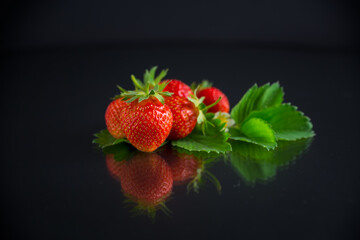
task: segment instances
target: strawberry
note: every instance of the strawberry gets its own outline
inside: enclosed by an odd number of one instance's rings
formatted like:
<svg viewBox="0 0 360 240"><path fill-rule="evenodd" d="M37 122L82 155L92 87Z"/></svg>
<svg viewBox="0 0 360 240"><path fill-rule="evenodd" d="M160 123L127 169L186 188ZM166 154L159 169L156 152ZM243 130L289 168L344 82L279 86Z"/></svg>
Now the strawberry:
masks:
<svg viewBox="0 0 360 240"><path fill-rule="evenodd" d="M149 98L140 102L137 99L130 103L130 108L129 106L128 113L124 120L124 131L127 138L131 144L139 150L145 152L151 152L155 150L165 141L169 134L172 127L173 117L171 111L169 107L161 103L156 97L150 96Z"/></svg>
<svg viewBox="0 0 360 240"><path fill-rule="evenodd" d="M122 119L125 117L126 113L126 109L128 105L128 103L124 101L123 102L123 98L118 98L111 102L108 106L105 113L105 120L107 128L110 134L115 138L124 138L125 134L121 126Z"/></svg>
<svg viewBox="0 0 360 240"><path fill-rule="evenodd" d="M126 102L130 102L128 108L125 108L124 113L126 113L121 120L120 127L131 144L139 150L145 152L151 152L157 149L167 138L172 128L173 117L170 108L165 105L164 97L168 97L173 94L169 92L164 92L167 82L160 83L161 79L166 75L167 70L163 70L159 75L155 77L156 67L154 67L150 70L146 70L143 83L132 75L131 77L135 87L135 91L128 91L119 87L118 88L123 92L119 97L123 97Z"/></svg>
<svg viewBox="0 0 360 240"><path fill-rule="evenodd" d="M192 90L191 90L190 86L179 80L173 79L168 79L163 81L163 82L167 82L167 86L164 89L164 91L167 91L173 93L172 97L173 96L178 96L186 98L191 94L193 94Z"/></svg>
<svg viewBox="0 0 360 240"><path fill-rule="evenodd" d="M123 165L120 165L121 170L119 171L122 190L125 196L138 205L138 209L148 210L155 210L154 208L159 205L162 204L171 193L173 185L173 179L171 169L164 159L155 153L146 153L138 152L130 161L123 161Z"/></svg>
<svg viewBox="0 0 360 240"><path fill-rule="evenodd" d="M190 101L186 98L178 96L173 96L169 97L165 97L165 103L170 109L172 113L173 119L172 128L168 138L170 140L174 140L183 138L190 134L195 127L197 122L197 118L199 114L199 110L194 104L194 103Z"/></svg>
<svg viewBox="0 0 360 240"><path fill-rule="evenodd" d="M225 94L218 89L214 87L209 87L207 88L202 89L198 92L197 93L197 97L202 98L200 97L204 97L206 98L202 102L206 105L210 105L214 103L221 96L221 100L214 106L207 110L210 112L215 113L220 111L223 112L229 113L230 107L228 99Z"/></svg>

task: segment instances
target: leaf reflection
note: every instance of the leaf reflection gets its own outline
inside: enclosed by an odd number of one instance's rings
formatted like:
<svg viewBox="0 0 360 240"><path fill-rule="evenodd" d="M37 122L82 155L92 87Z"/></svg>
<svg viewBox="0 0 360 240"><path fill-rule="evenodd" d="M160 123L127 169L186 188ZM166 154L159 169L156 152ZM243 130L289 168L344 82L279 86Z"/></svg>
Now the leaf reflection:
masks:
<svg viewBox="0 0 360 240"><path fill-rule="evenodd" d="M254 144L238 141L231 141L232 151L230 154L230 162L232 167L242 178L246 182L250 184L254 184L257 182L266 182L274 178L279 168L283 168L287 166L303 153L312 143L312 138L295 141L279 141L276 149L269 151L262 147Z"/></svg>

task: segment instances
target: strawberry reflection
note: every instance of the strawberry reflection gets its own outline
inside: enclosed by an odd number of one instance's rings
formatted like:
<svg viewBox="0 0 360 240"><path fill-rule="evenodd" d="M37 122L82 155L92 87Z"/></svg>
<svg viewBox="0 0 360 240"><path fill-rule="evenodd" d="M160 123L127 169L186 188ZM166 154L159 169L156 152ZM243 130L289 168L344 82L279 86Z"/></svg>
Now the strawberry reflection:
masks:
<svg viewBox="0 0 360 240"><path fill-rule="evenodd" d="M213 183L220 194L221 190L221 185L217 178L207 169L220 158L221 154L213 154L187 151L183 149L166 146L159 153L167 162L170 166L172 170L173 178L175 186L187 185L188 192L193 191L197 193L199 192L200 187L204 185L207 180Z"/></svg>
<svg viewBox="0 0 360 240"><path fill-rule="evenodd" d="M174 185L179 186L183 185L187 183L196 177L198 168L200 168L201 164L201 160L193 155L189 154L181 153L176 151L170 147L167 147L162 151L158 153L165 158L171 169L173 177Z"/></svg>
<svg viewBox="0 0 360 240"><path fill-rule="evenodd" d="M216 156L208 154L196 154L166 146L153 153L147 153L141 152L124 143L121 143L104 150L107 153L106 158L106 165L111 176L120 183L123 194L126 198L125 203L130 207L134 215L146 215L153 219L159 209L167 215L171 213L165 204L168 200L172 192L173 186L187 186L188 191L194 190L197 193L202 185L203 186L207 179L214 183L219 193L221 189L219 181L206 168L217 159L218 155Z"/></svg>
<svg viewBox="0 0 360 240"><path fill-rule="evenodd" d="M125 201L132 210L135 215L142 214L148 215L149 217L154 218L157 210L160 209L168 215L169 211L165 205L166 199L170 196L173 185L173 179L171 169L164 159L156 153L145 153L136 151L138 152L131 154L131 159L119 161L114 158L115 154L108 154L106 157L106 161L109 172L114 178L120 181L121 187L126 199Z"/></svg>
<svg viewBox="0 0 360 240"><path fill-rule="evenodd" d="M285 168L294 161L304 152L308 149L312 142L312 138L295 141L279 141L276 149L269 151L262 147L254 144L240 141L231 141L232 149L229 160L232 167L245 182L249 184L254 184L258 182L267 182L275 178L278 170Z"/></svg>

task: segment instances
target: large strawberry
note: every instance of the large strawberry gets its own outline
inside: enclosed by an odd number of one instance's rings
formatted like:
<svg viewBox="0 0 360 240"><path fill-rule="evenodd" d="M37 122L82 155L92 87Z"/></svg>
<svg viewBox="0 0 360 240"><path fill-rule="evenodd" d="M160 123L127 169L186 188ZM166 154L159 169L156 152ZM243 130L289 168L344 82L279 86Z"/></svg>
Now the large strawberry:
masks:
<svg viewBox="0 0 360 240"><path fill-rule="evenodd" d="M108 106L105 113L105 120L107 128L110 134L115 138L124 138L125 134L121 126L121 124L126 115L126 108L128 107L128 103L124 101L123 102L123 98L118 98L111 102Z"/></svg>
<svg viewBox="0 0 360 240"><path fill-rule="evenodd" d="M141 211L138 213L145 213L152 217L154 216L157 209L160 208L166 212L167 208L164 204L165 200L169 197L172 191L173 181L171 169L164 159L155 153L146 153L138 152L130 161L124 161L119 170L121 187L124 194L129 200L131 202L136 204L135 210Z"/></svg>
<svg viewBox="0 0 360 240"><path fill-rule="evenodd" d="M120 96L130 103L125 115L121 122L121 127L130 143L139 150L145 152L151 152L158 148L166 139L168 136L172 127L173 117L170 108L164 104L165 102L164 97L172 96L170 95L173 93L163 92L167 82L160 83L161 79L166 75L167 70L163 70L156 78L155 76L156 66L150 70L146 70L143 83L132 75L131 76L135 86L135 91L127 91L119 87L123 92Z"/></svg>
<svg viewBox="0 0 360 240"><path fill-rule="evenodd" d="M172 96L170 97L165 97L165 103L171 110L173 117L173 122L171 131L169 135L168 139L173 140L180 139L185 137L190 134L196 125L199 112L198 108L196 107L194 103L190 101L186 98L178 96Z"/></svg>
<svg viewBox="0 0 360 240"><path fill-rule="evenodd" d="M203 103L206 105L210 105L214 103L221 97L221 100L214 106L209 109L208 108L208 112L212 112L215 113L220 111L223 112L229 113L230 107L230 105L228 99L224 93L217 88L213 87L209 87L207 88L201 89L201 90L197 92L197 97L202 98L200 97L204 97Z"/></svg>
<svg viewBox="0 0 360 240"><path fill-rule="evenodd" d="M191 94L193 94L192 90L191 90L190 86L179 80L173 79L168 79L163 81L163 82L167 82L167 86L164 89L164 91L167 91L173 93L172 97L173 96L178 96L186 98Z"/></svg>
<svg viewBox="0 0 360 240"><path fill-rule="evenodd" d="M163 104L154 96L150 96L148 99L141 101L141 102L137 99L130 103L130 105L127 116L125 118L124 125L124 131L127 138L131 144L139 150L145 152L151 152L155 150L165 141L169 134L171 130L173 121L173 117L171 111L169 107Z"/></svg>

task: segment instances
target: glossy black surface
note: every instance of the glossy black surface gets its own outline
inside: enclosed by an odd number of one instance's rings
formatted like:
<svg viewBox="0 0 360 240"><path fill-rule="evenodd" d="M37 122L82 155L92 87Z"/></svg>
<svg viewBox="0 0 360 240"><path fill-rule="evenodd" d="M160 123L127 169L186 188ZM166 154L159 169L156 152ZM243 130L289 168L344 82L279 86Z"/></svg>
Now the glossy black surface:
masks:
<svg viewBox="0 0 360 240"><path fill-rule="evenodd" d="M13 239L96 239L133 238L184 239L188 238L227 239L357 239L359 235L359 189L360 185L358 153L359 139L359 116L358 112L360 67L358 55L347 52L294 49L243 48L236 46L199 45L179 46L129 46L115 48L81 49L57 49L26 51L7 54L1 73L2 138L1 184L2 192L1 207L4 232L11 235ZM109 175L103 155L91 144L92 134L104 128L104 113L110 97L117 93L115 86L119 84L126 88L131 88L130 74L141 76L144 69L154 65L170 69L168 77L178 78L188 83L208 79L227 94L232 107L253 84L279 81L285 91L285 102L291 102L312 119L316 136L308 150L286 168L276 169L276 174L270 180L249 184L232 169L229 164L222 161L217 162L209 169L221 182L223 192L220 196L211 184L205 185L198 194L187 194L184 187L174 188L174 193L167 205L173 212L171 219L160 213L154 223L143 217L132 218L122 202L124 198L119 183Z"/></svg>

